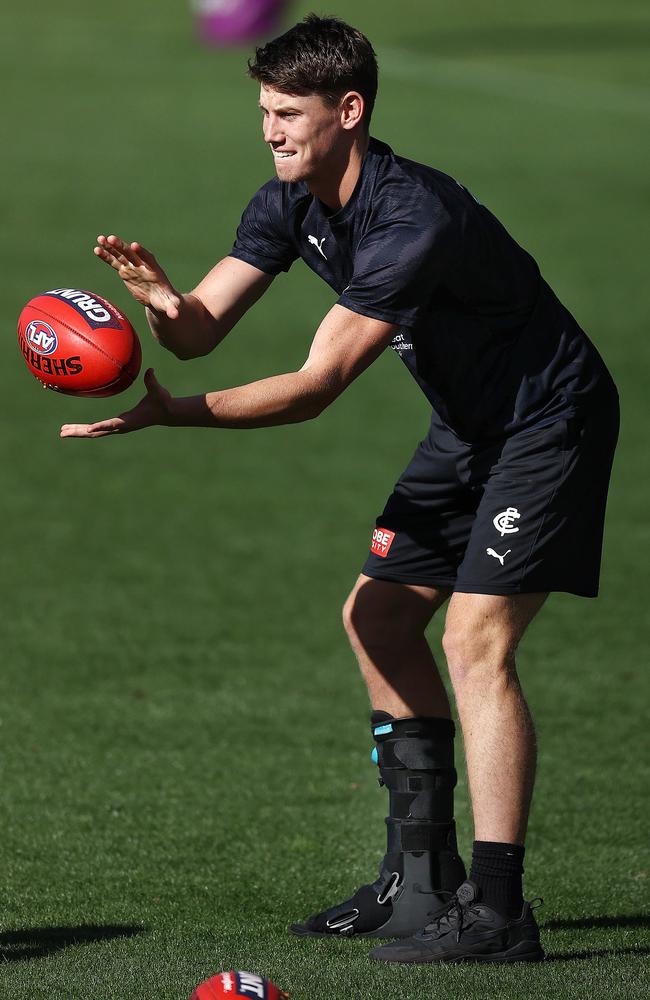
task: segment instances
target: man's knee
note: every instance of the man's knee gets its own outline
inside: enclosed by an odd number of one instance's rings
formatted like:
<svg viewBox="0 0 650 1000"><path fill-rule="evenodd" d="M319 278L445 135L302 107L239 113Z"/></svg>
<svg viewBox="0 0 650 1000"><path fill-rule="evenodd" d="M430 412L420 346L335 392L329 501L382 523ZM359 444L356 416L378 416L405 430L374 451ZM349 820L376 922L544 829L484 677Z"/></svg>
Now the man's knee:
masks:
<svg viewBox="0 0 650 1000"><path fill-rule="evenodd" d="M506 683L515 673L515 647L510 636L484 623L467 621L467 623L457 622L446 627L442 640L443 648L447 662L450 679L456 691L470 683L477 681L482 684L500 680Z"/></svg>
<svg viewBox="0 0 650 1000"><path fill-rule="evenodd" d="M458 593L453 597L448 611L443 643L451 680L456 692L468 682L497 682L508 684L516 677L515 655L520 639L548 596L544 593L515 595L508 597Z"/></svg>

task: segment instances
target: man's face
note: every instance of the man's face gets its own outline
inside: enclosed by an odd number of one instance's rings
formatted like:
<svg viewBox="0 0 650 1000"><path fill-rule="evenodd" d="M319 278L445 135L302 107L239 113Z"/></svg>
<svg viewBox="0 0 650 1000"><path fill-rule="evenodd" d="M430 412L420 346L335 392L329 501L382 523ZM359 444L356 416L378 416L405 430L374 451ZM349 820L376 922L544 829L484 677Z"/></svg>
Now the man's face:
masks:
<svg viewBox="0 0 650 1000"><path fill-rule="evenodd" d="M323 176L329 166L338 160L341 146L347 143L348 133L342 124L339 110L326 104L319 95L292 96L267 88L262 84L260 94L260 106L263 112L263 135L272 152L278 178L283 181L301 181L308 182Z"/></svg>

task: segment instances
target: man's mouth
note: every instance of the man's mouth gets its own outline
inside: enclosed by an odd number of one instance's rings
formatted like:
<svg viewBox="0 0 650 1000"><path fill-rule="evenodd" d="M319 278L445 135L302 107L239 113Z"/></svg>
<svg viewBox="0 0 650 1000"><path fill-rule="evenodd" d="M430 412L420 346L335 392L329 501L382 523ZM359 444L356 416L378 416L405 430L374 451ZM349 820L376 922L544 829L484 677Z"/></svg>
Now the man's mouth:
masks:
<svg viewBox="0 0 650 1000"><path fill-rule="evenodd" d="M294 155L294 151L283 151L273 150L273 155L275 159L282 159L290 157Z"/></svg>

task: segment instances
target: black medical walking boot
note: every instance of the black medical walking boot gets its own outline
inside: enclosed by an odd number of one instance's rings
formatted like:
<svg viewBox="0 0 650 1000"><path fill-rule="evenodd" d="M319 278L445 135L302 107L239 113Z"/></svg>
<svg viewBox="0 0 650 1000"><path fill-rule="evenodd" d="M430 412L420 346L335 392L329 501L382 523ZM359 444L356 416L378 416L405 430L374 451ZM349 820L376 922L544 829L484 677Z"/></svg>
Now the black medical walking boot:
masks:
<svg viewBox="0 0 650 1000"><path fill-rule="evenodd" d="M292 926L290 930L298 936L326 936L409 937L426 924L432 911L438 909L448 894L453 894L466 875L463 863L458 855L453 817L453 792L456 782L453 751L454 725L451 720L434 718L395 719L386 713L374 712L371 717L372 729L376 744L372 759L379 765L379 782L389 789L388 845L375 882L361 887L347 900Z"/></svg>
<svg viewBox="0 0 650 1000"><path fill-rule="evenodd" d="M497 962L504 963L541 961L545 956L539 940L539 931L530 903L524 902L521 914L516 918L507 918L480 902L480 891L473 881L465 881L452 898L430 917L428 925L407 940L393 942L374 949L369 956L378 961L412 964L443 962L453 963L468 962Z"/></svg>

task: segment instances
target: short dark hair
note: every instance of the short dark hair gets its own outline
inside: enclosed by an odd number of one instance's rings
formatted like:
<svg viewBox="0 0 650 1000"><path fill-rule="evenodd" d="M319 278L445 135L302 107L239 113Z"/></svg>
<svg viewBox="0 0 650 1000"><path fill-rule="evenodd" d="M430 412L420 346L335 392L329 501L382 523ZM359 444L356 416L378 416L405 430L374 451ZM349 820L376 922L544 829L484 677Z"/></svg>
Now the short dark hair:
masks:
<svg viewBox="0 0 650 1000"><path fill-rule="evenodd" d="M250 76L269 88L293 95L317 94L327 103L335 107L346 91L355 90L361 94L365 101L364 124L368 126L376 98L378 73L376 55L369 40L358 30L336 17L321 17L315 14L310 14L285 33L256 49L254 60L248 60L248 71Z"/></svg>

